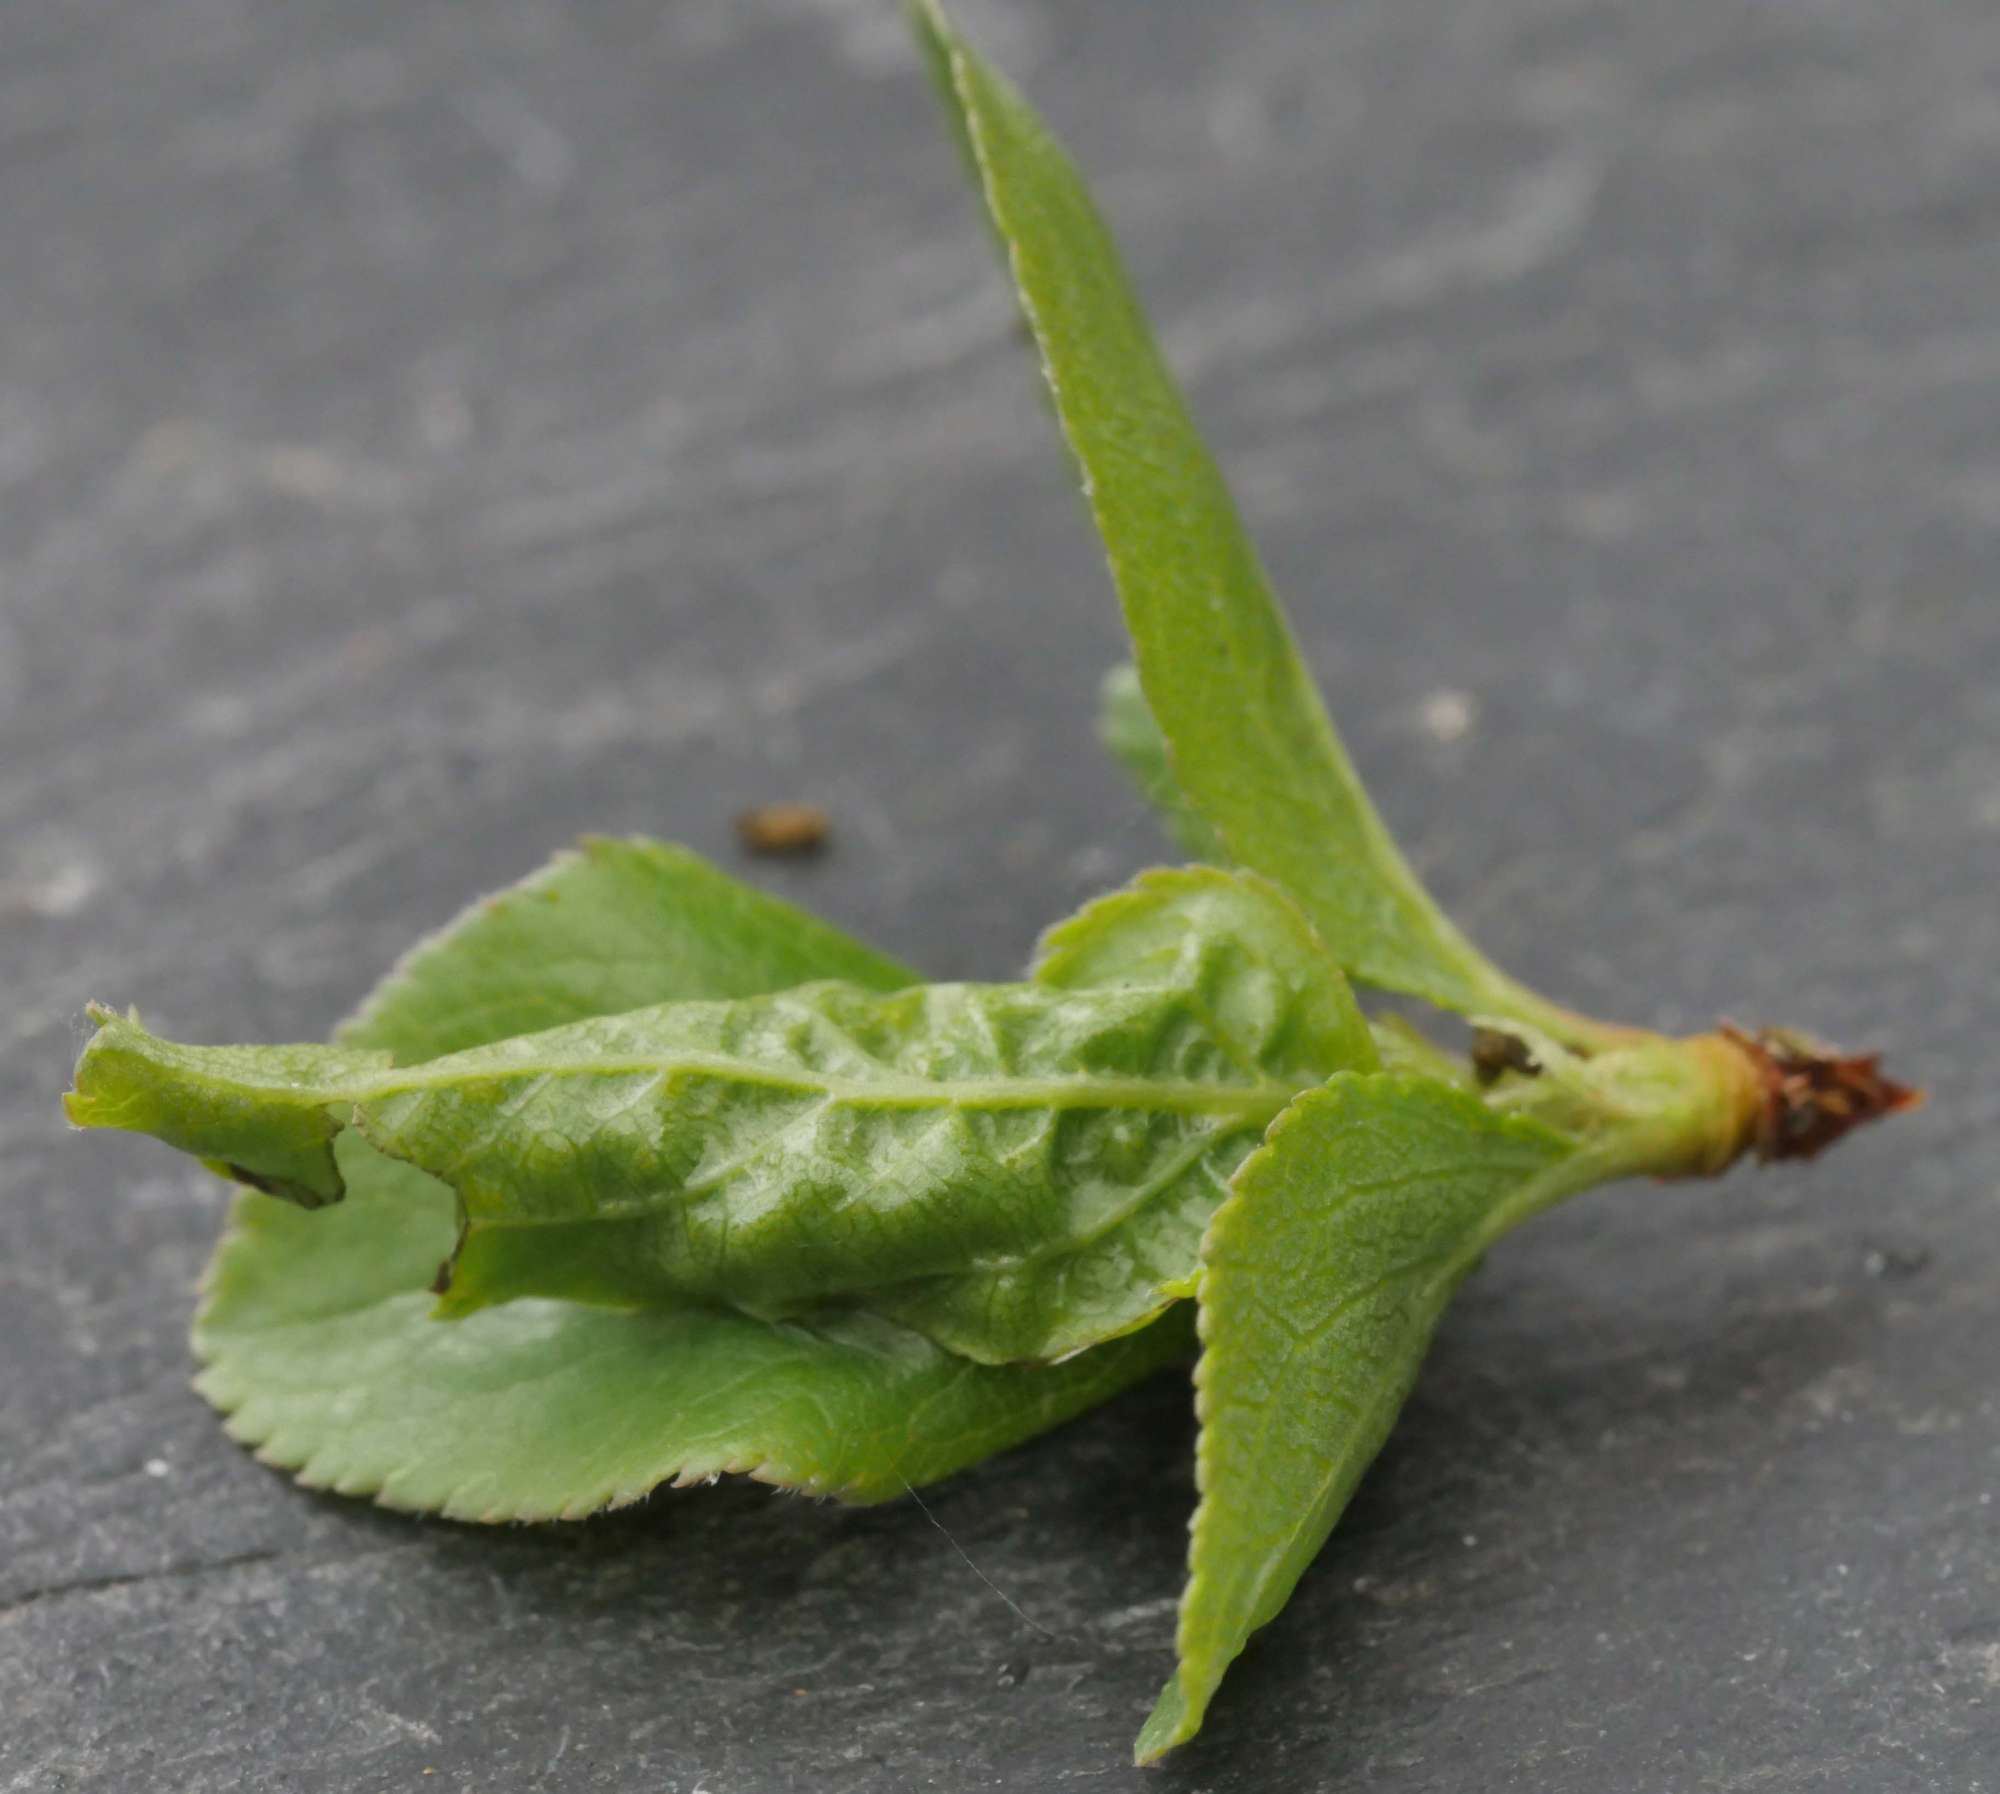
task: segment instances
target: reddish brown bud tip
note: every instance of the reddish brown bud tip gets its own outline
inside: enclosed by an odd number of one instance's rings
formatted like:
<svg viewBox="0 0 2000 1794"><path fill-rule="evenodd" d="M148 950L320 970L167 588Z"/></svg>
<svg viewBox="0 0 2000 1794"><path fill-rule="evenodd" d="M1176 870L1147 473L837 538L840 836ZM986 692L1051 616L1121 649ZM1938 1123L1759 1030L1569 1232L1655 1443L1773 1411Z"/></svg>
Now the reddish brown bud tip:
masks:
<svg viewBox="0 0 2000 1794"><path fill-rule="evenodd" d="M1792 1030L1764 1029L1748 1032L1726 1024L1718 1032L1738 1047L1752 1064L1761 1085L1762 1099L1750 1142L1761 1161L1813 1158L1858 1125L1923 1104L1924 1093L1891 1080L1879 1072L1879 1054L1845 1055Z"/></svg>

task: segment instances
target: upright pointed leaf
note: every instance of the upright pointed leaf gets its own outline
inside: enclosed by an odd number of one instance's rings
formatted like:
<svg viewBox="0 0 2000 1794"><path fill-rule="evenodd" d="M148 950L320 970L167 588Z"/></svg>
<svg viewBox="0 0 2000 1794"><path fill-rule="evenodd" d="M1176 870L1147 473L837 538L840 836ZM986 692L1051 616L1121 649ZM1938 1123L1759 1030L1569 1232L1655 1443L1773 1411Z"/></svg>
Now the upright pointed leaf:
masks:
<svg viewBox="0 0 2000 1794"><path fill-rule="evenodd" d="M1539 1017L1561 1032L1574 1022L1491 967L1422 888L1365 793L1310 677L1221 476L1206 450L1130 287L1116 249L1073 164L1020 95L957 37L936 0L913 0L912 10L930 64L948 71L953 128L971 142L991 219L1009 249L1013 279L1037 340L1062 427L1078 462L1131 635L1144 696L1160 726L1180 788L1236 859L1292 890L1355 978L1463 1010Z"/></svg>
<svg viewBox="0 0 2000 1794"><path fill-rule="evenodd" d="M854 1312L780 1326L694 1303L630 1313L555 1301L509 1302L447 1325L433 1319L429 1283L457 1239L455 1200L444 1186L375 1152L350 1131L334 1144L346 1201L311 1214L247 1191L239 1195L207 1276L194 1334L201 1392L225 1414L232 1435L310 1484L465 1520L568 1518L635 1499L659 1483L732 1471L853 1502L888 1499L1046 1430L1191 1351L1191 1309L1051 1367L974 1366L891 1321ZM476 1046L530 1024L576 1019L628 1001L749 995L802 976L839 975L893 989L915 974L662 843L596 841L476 908L403 962L346 1032L353 1043L415 1061L434 1048Z"/></svg>
<svg viewBox="0 0 2000 1794"><path fill-rule="evenodd" d="M1179 1665L1137 1741L1136 1760L1147 1763L1194 1735L1220 1679L1251 1633L1279 1613L1379 1450L1414 1383L1437 1321L1466 1271L1507 1226L1551 1197L1574 1148L1564 1136L1534 1122L1497 1117L1473 1095L1425 1079L1344 1075L1298 1099L1238 1173L1202 1247L1196 1512L1178 1634Z"/></svg>

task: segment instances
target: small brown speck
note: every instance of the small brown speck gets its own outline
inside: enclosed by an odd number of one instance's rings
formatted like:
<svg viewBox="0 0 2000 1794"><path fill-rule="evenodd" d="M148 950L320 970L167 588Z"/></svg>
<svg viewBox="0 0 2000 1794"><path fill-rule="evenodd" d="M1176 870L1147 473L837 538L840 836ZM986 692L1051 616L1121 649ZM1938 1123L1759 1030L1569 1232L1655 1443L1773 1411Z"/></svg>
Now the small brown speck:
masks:
<svg viewBox="0 0 2000 1794"><path fill-rule="evenodd" d="M1475 1027L1469 1056L1479 1084L1490 1085L1508 1071L1530 1077L1539 1075L1541 1068L1526 1042L1505 1031L1482 1027Z"/></svg>
<svg viewBox="0 0 2000 1794"><path fill-rule="evenodd" d="M815 853L825 845L831 828L826 813L815 806L794 802L778 802L755 806L736 817L737 832L745 848L752 853L777 856L796 856Z"/></svg>

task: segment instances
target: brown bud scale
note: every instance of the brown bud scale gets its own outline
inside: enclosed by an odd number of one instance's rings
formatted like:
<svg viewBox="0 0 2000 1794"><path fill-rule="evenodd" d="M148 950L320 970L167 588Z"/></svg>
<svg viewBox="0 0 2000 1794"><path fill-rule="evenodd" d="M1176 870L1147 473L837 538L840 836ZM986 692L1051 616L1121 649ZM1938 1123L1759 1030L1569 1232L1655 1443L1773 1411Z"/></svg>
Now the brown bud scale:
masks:
<svg viewBox="0 0 2000 1794"><path fill-rule="evenodd" d="M1793 1030L1776 1029L1748 1031L1726 1024L1718 1031L1746 1055L1761 1084L1762 1098L1749 1143L1761 1161L1812 1158L1861 1124L1922 1105L1925 1093L1887 1078L1879 1069L1879 1054L1846 1055Z"/></svg>

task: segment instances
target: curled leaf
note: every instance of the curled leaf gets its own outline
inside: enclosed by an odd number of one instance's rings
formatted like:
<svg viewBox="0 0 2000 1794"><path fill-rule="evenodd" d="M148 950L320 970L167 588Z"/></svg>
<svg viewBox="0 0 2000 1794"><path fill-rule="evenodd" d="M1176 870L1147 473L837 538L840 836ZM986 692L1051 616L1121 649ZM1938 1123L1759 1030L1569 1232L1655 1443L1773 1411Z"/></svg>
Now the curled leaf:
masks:
<svg viewBox="0 0 2000 1794"><path fill-rule="evenodd" d="M333 1144L345 1201L311 1214L245 1190L208 1270L194 1334L201 1392L225 1414L230 1434L310 1485L373 1497L383 1505L471 1520L565 1519L636 1499L658 1484L738 1471L788 1488L860 1502L892 1498L1041 1432L1192 1351L1192 1308L1054 1366L975 1366L888 1319L850 1311L779 1326L703 1304L656 1304L636 1313L537 1299L494 1306L450 1325L433 1320L429 1283L457 1237L455 1198L433 1179L382 1157L350 1130ZM350 1044L393 1051L402 1061L638 1000L752 995L774 980L836 974L894 989L913 973L665 843L598 840L469 911L406 959L344 1033Z"/></svg>
<svg viewBox="0 0 2000 1794"><path fill-rule="evenodd" d="M350 1048L192 1048L165 1042L108 1013L79 1063L71 1113L80 1123L138 1128L222 1162L259 1188L290 1195L302 1157L351 1125L384 1155L438 1177L456 1191L465 1227L442 1306L452 1314L530 1295L622 1306L696 1299L776 1321L837 1301L869 1306L980 1362L1057 1358L1145 1323L1176 1297L1229 1174L1296 1090L1373 1054L1338 969L1282 897L1211 871L1151 887L1096 912L1100 954L1130 934L1155 946L1156 978L1134 983L1124 963L1104 987L929 985L886 994L831 982L731 1001L671 1004L574 1023L402 1067ZM315 1201L339 1193L316 1163ZM1218 903L1234 912L1228 933L1213 924Z"/></svg>

